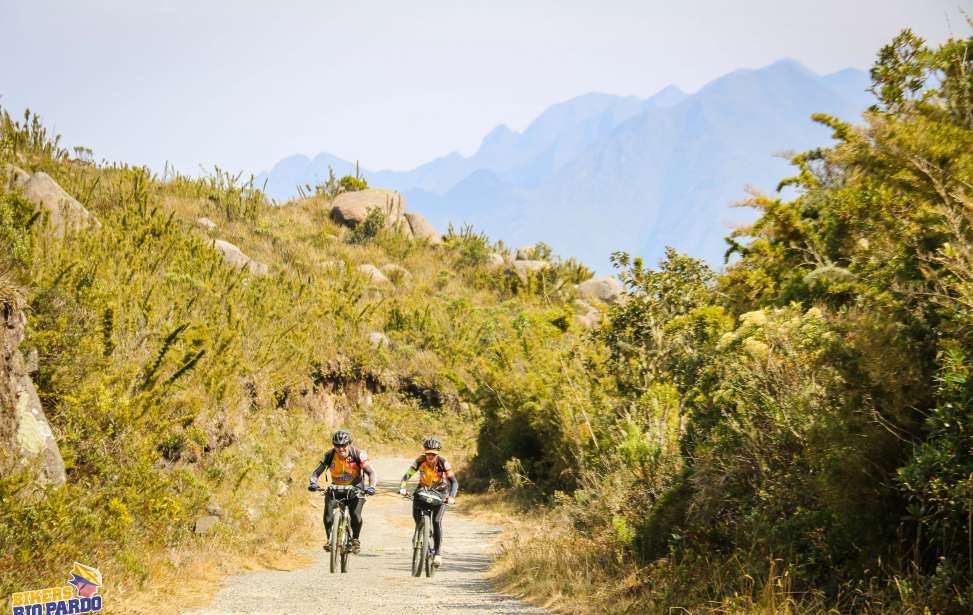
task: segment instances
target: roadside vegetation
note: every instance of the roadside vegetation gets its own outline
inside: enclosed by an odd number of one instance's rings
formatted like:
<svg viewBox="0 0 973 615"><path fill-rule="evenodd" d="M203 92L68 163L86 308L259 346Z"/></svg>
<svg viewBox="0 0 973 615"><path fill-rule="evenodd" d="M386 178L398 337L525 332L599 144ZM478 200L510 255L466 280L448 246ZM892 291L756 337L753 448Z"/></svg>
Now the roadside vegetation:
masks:
<svg viewBox="0 0 973 615"><path fill-rule="evenodd" d="M0 184L0 289L27 305L28 333L21 350L38 358L34 380L67 467L67 485L31 500L23 476L0 476L0 594L30 588L76 559L96 564L122 595L146 589L199 553L252 553L295 540L307 502L302 483L334 427L346 424L366 446L411 447L423 434L438 433L468 462L463 487L484 492L479 504L523 520L506 541L496 570L506 588L569 612L764 612L966 613L973 610L973 61L973 39L951 41L933 50L906 30L881 51L872 72L877 102L859 126L818 115L834 132L835 145L795 156L794 198L755 195L748 203L761 217L728 238L730 263L722 273L673 250L654 269L632 254L613 255L628 300L609 308L595 330L580 327L574 285L592 276L588 269L538 243L531 252L553 266L520 276L494 263L511 251L471 228L449 229L441 246L410 240L385 225L380 214L351 231L331 222L331 198L368 187L359 177L334 178L291 202L273 207L255 185L220 169L200 179L93 161L91 151L64 149L35 116L0 118L0 162L47 173L98 217L102 225L58 239L47 233L33 205ZM226 264L212 240L229 241L269 268L266 276ZM395 265L380 285L356 268L362 264ZM197 536L194 520L218 509L217 531Z"/></svg>
<svg viewBox="0 0 973 615"><path fill-rule="evenodd" d="M691 257L672 252L654 269L623 253L613 259L629 291L629 302L613 309L603 327L558 360L566 369L546 375L537 371L498 385L479 401L485 416L475 467L482 476L513 488L512 500L534 494L546 502L545 513L509 542L500 563L501 578L511 588L571 612L665 612L672 606L695 612L808 612L969 613L973 602L973 279L973 39L951 41L934 50L906 30L880 52L871 74L878 102L858 127L824 115L813 118L833 129L835 145L795 156L796 175L780 183L798 190L795 199L756 195L746 204L761 211L759 220L729 237L731 264L719 275Z"/></svg>

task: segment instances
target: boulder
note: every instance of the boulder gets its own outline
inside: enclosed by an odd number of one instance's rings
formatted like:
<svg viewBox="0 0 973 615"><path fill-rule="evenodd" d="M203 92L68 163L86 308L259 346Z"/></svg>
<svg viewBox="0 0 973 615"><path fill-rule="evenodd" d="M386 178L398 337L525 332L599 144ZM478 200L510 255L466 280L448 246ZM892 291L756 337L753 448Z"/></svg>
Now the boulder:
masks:
<svg viewBox="0 0 973 615"><path fill-rule="evenodd" d="M365 220L370 210L377 209L386 214L386 226L394 227L404 222L405 200L399 193L377 188L371 188L360 191L342 193L335 198L332 205L331 216L333 220L340 224L353 228Z"/></svg>
<svg viewBox="0 0 973 615"><path fill-rule="evenodd" d="M390 345L390 340L386 334L377 331L373 331L368 334L368 341L373 347L378 348Z"/></svg>
<svg viewBox="0 0 973 615"><path fill-rule="evenodd" d="M267 275L269 268L266 264L254 260L249 257L233 244L222 240L218 239L213 241L213 246L221 253L225 261L232 266L240 268L246 267L253 274L259 276Z"/></svg>
<svg viewBox="0 0 973 615"><path fill-rule="evenodd" d="M512 264L513 270L521 279L526 280L530 273L541 271L550 267L550 263L548 261L540 260L515 260Z"/></svg>
<svg viewBox="0 0 973 615"><path fill-rule="evenodd" d="M64 465L57 442L44 413L36 390L29 375L27 366L19 347L24 335L26 320L22 310L22 301L14 288L4 277L0 275L0 474L5 476L17 471L25 471L32 484L29 494L34 492L34 487L61 486L66 480Z"/></svg>
<svg viewBox="0 0 973 615"><path fill-rule="evenodd" d="M395 280L397 278L401 281L407 281L411 279L412 275L406 268L393 263L389 263L380 267L380 269L387 279L391 281Z"/></svg>
<svg viewBox="0 0 973 615"><path fill-rule="evenodd" d="M576 318L580 326L585 329L591 329L597 326L601 320L602 314L599 310L583 300L575 300L574 304L580 311Z"/></svg>
<svg viewBox="0 0 973 615"><path fill-rule="evenodd" d="M434 226L430 223L421 215L417 213L408 212L404 214L414 239L425 240L434 245L438 245L442 243L442 236Z"/></svg>
<svg viewBox="0 0 973 615"><path fill-rule="evenodd" d="M3 165L2 170L0 170L0 181L6 190L20 189L25 185L30 178L30 174L20 168L8 163Z"/></svg>
<svg viewBox="0 0 973 615"><path fill-rule="evenodd" d="M43 172L36 172L20 187L26 198L49 213L49 220L56 236L61 237L68 231L75 231L92 226L100 229L101 223L78 202L60 187L50 176Z"/></svg>
<svg viewBox="0 0 973 615"><path fill-rule="evenodd" d="M194 525L194 532L198 535L204 535L209 533L220 521L219 517L212 515L204 515L197 518Z"/></svg>
<svg viewBox="0 0 973 615"><path fill-rule="evenodd" d="M487 255L486 262L486 268L493 270L503 268L506 264L505 258L500 253L492 252Z"/></svg>
<svg viewBox="0 0 973 615"><path fill-rule="evenodd" d="M528 261L534 259L535 250L534 246L524 246L517 249L515 253L515 260L522 261Z"/></svg>
<svg viewBox="0 0 973 615"><path fill-rule="evenodd" d="M577 290L580 296L589 301L599 301L610 304L616 304L622 302L625 296L624 287L623 283L616 278L612 277L604 277L590 279L577 285Z"/></svg>
<svg viewBox="0 0 973 615"><path fill-rule="evenodd" d="M209 230L214 231L217 229L217 224L209 218L205 217L201 217L196 220L197 224Z"/></svg>
<svg viewBox="0 0 973 615"><path fill-rule="evenodd" d="M387 283L388 280L381 270L373 265L369 264L364 264L355 268L373 283Z"/></svg>

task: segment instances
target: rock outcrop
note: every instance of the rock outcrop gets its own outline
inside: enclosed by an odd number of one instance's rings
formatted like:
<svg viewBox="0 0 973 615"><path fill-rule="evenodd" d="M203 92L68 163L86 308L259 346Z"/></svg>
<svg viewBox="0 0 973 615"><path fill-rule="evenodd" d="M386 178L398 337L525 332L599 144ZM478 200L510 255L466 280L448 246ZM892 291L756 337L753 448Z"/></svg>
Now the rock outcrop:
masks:
<svg viewBox="0 0 973 615"><path fill-rule="evenodd" d="M4 165L0 171L0 181L6 190L20 189L30 178L30 174L20 168L8 163Z"/></svg>
<svg viewBox="0 0 973 615"><path fill-rule="evenodd" d="M334 221L349 228L354 228L363 222L371 210L377 209L385 215L385 227L391 229L396 229L408 238L424 240L434 245L442 244L442 234L420 214L406 211L406 203L404 197L398 192L377 188L371 188L359 191L347 192L338 195L332 202L331 216Z"/></svg>
<svg viewBox="0 0 973 615"><path fill-rule="evenodd" d="M101 223L76 200L65 191L48 175L43 172L36 172L18 187L26 198L47 212L49 221L55 235L62 238L66 232L72 232L91 227L100 228Z"/></svg>
<svg viewBox="0 0 973 615"><path fill-rule="evenodd" d="M412 234L413 238L427 241L433 245L438 245L442 243L442 236L435 227L424 218L421 214L410 212L406 212L404 215Z"/></svg>
<svg viewBox="0 0 973 615"><path fill-rule="evenodd" d="M22 302L11 284L0 276L0 376L0 475L6 475L25 470L30 481L34 487L61 486L65 481L65 469L58 445L44 413L36 390L28 372L28 367L19 349L24 336L26 320L22 310Z"/></svg>
<svg viewBox="0 0 973 615"><path fill-rule="evenodd" d="M218 228L216 223L207 217L201 217L196 220L198 225L203 227L211 231L215 231Z"/></svg>
<svg viewBox="0 0 973 615"><path fill-rule="evenodd" d="M593 278L578 284L576 288L580 296L587 301L598 301L609 304L617 304L624 301L625 291L623 283L616 278L612 277L603 277L599 278Z"/></svg>
<svg viewBox="0 0 973 615"><path fill-rule="evenodd" d="M405 200L399 193L379 188L370 188L360 191L346 192L339 195L333 201L331 213L332 219L339 223L353 228L364 221L370 210L377 209L386 215L386 227L396 227L404 222Z"/></svg>
<svg viewBox="0 0 973 615"><path fill-rule="evenodd" d="M267 275L269 268L266 264L260 262L252 259L244 253L235 245L223 240L218 239L213 241L213 246L220 252L226 262L232 266L241 268L246 267L253 274L259 276Z"/></svg>
<svg viewBox="0 0 973 615"><path fill-rule="evenodd" d="M521 279L526 280L529 274L544 270L550 267L550 262L543 260L515 260L512 264L512 269Z"/></svg>
<svg viewBox="0 0 973 615"><path fill-rule="evenodd" d="M379 268L371 264L363 264L356 267L356 270L362 274L372 282L375 283L387 283L389 280Z"/></svg>

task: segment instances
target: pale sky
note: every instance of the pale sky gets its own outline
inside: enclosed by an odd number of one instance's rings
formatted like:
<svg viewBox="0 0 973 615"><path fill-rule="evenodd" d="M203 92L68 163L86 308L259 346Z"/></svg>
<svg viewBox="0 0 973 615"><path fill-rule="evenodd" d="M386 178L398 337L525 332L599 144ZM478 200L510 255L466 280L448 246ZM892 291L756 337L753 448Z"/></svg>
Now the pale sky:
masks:
<svg viewBox="0 0 973 615"><path fill-rule="evenodd" d="M848 67L869 68L879 48L905 26L932 42L971 35L962 13L973 14L973 0L803 0L559 1L293 0L268 1L0 0L0 105L17 114L30 106L69 143L94 148L96 158L147 165L159 171L167 160L184 172L198 173L200 164L257 173L289 154L329 152L371 168L405 170L454 150L470 155L487 132L502 122L519 131L550 104L592 91L647 97L671 82L689 92L733 69L762 66L787 56L822 74Z"/></svg>

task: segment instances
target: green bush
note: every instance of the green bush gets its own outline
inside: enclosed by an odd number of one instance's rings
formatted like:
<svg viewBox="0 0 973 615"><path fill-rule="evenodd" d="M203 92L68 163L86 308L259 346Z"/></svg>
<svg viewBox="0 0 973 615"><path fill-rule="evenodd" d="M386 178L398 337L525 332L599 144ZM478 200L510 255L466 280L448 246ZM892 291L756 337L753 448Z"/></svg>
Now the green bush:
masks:
<svg viewBox="0 0 973 615"><path fill-rule="evenodd" d="M353 244L363 244L371 241L378 236L386 224L386 214L377 208L374 208L369 210L364 221L355 226L350 235L348 241Z"/></svg>

